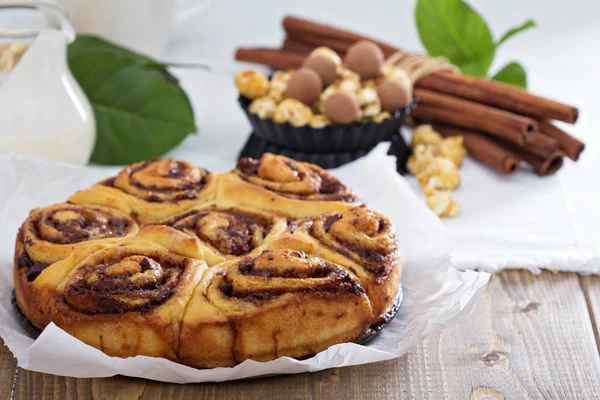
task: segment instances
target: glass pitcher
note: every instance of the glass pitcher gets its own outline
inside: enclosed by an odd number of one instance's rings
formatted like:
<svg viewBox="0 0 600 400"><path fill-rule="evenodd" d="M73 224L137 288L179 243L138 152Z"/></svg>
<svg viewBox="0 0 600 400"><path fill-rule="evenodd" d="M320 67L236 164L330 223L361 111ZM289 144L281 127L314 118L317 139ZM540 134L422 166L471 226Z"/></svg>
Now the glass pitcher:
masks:
<svg viewBox="0 0 600 400"><path fill-rule="evenodd" d="M67 45L75 39L75 33L63 10L51 4L41 2L21 1L0 2L0 44L24 43L29 46L11 71L0 76L0 149L14 151L24 155L35 156L75 164L84 165L89 161L95 140L95 123L93 111L87 98L68 69L66 55Z"/></svg>

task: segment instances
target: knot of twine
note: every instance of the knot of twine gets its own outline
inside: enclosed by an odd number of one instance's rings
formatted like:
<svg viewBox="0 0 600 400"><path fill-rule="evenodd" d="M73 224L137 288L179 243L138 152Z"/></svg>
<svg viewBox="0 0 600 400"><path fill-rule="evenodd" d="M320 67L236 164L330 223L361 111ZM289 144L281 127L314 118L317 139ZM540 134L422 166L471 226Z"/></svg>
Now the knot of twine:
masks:
<svg viewBox="0 0 600 400"><path fill-rule="evenodd" d="M402 68L407 74L413 84L423 77L435 72L442 71L460 72L460 68L454 65L447 59L443 57L433 57L400 51L400 50L395 53L386 59L385 64Z"/></svg>

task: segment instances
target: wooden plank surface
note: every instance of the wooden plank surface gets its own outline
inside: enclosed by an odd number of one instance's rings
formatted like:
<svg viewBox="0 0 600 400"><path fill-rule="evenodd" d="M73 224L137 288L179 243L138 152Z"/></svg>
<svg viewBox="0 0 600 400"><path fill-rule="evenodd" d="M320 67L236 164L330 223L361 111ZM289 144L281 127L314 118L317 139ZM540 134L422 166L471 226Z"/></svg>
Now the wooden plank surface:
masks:
<svg viewBox="0 0 600 400"><path fill-rule="evenodd" d="M493 277L484 299L469 319L432 336L405 357L382 363L322 371L317 373L229 382L188 385L167 384L131 378L82 379L66 378L20 370L16 380L14 399L152 399L156 398L177 399L197 398L258 399L270 398L301 399L361 398L368 399L407 398L416 399L437 398L460 399L527 398L600 398L600 360L588 305L596 309L595 317L600 316L600 277L580 279L577 275L544 273L538 277L526 272L510 271ZM0 398L7 398L14 375L14 360L6 350L0 354L2 380L0 384Z"/></svg>

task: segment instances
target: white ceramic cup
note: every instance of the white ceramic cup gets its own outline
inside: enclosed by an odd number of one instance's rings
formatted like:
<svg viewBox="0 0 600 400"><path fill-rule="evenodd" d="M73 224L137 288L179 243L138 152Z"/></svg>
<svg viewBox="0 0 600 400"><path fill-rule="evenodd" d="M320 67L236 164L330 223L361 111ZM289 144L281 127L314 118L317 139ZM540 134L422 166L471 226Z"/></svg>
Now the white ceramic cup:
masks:
<svg viewBox="0 0 600 400"><path fill-rule="evenodd" d="M208 9L209 5L215 0L185 0L181 1L173 0L54 0L58 5L65 9L77 33L96 35L110 41L154 58L160 58L164 53L172 27L177 24L186 21Z"/></svg>

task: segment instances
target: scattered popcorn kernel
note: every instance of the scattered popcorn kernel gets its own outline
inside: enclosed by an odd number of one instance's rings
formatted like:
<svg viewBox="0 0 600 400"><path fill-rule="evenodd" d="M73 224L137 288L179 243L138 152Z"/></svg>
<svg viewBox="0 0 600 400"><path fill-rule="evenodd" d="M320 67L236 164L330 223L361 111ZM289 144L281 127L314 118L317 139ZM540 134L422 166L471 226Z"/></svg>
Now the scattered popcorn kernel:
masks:
<svg viewBox="0 0 600 400"><path fill-rule="evenodd" d="M382 109L381 107L381 103L378 98L375 102L368 104L365 106L361 108L361 114L362 118L368 119L372 119L374 118L381 113Z"/></svg>
<svg viewBox="0 0 600 400"><path fill-rule="evenodd" d="M426 169L431 162L435 159L432 146L419 145L413 150L413 154L409 158L407 162L407 167L410 173L414 175L418 175Z"/></svg>
<svg viewBox="0 0 600 400"><path fill-rule="evenodd" d="M316 114L318 115L313 115L310 120L309 125L313 128L319 129L324 127L331 124L330 123L330 122L326 116L322 114Z"/></svg>
<svg viewBox="0 0 600 400"><path fill-rule="evenodd" d="M345 79L336 84L338 85L339 90L347 92L353 94L357 94L361 88L360 83L355 81L351 79Z"/></svg>
<svg viewBox="0 0 600 400"><path fill-rule="evenodd" d="M402 84L408 84L412 91L412 84L409 77L403 69L392 65L384 65L382 68L382 74L384 77L386 79L398 82Z"/></svg>
<svg viewBox="0 0 600 400"><path fill-rule="evenodd" d="M390 119L391 118L391 114L389 112L385 111L382 112L373 118L373 121L377 123L381 123L382 122L386 119Z"/></svg>
<svg viewBox="0 0 600 400"><path fill-rule="evenodd" d="M435 153L436 155L448 158L458 166L460 166L466 154L466 150L463 145L463 136L455 136L451 137L444 138L442 142L435 148Z"/></svg>
<svg viewBox="0 0 600 400"><path fill-rule="evenodd" d="M361 79L359 75L355 72L347 68L342 68L339 75L339 81L343 81L347 80L355 82L358 86L360 85Z"/></svg>
<svg viewBox="0 0 600 400"><path fill-rule="evenodd" d="M427 205L438 217L442 218L455 217L459 215L460 211L460 205L457 201L453 200L449 191L439 191L431 188L425 189L425 194L427 197Z"/></svg>
<svg viewBox="0 0 600 400"><path fill-rule="evenodd" d="M251 99L255 99L266 95L269 89L269 82L267 77L260 72L253 70L244 70L236 74L235 83L240 93L244 96Z"/></svg>
<svg viewBox="0 0 600 400"><path fill-rule="evenodd" d="M277 107L277 102L272 98L268 96L264 96L257 99L253 100L249 107L250 113L256 114L262 119L266 119L272 117Z"/></svg>
<svg viewBox="0 0 600 400"><path fill-rule="evenodd" d="M274 113L273 120L277 123L283 123L288 122L297 127L307 125L310 121L313 115L313 114L310 108L299 101L295 99L286 99L278 105Z"/></svg>
<svg viewBox="0 0 600 400"><path fill-rule="evenodd" d="M358 91L357 97L358 101L361 106L365 105L379 101L379 99L376 90L372 88L368 87L365 87Z"/></svg>
<svg viewBox="0 0 600 400"><path fill-rule="evenodd" d="M443 140L441 135L433 129L431 125L421 125L414 128L411 144L412 149L421 144L426 145L431 145L437 147Z"/></svg>
<svg viewBox="0 0 600 400"><path fill-rule="evenodd" d="M0 44L0 72L4 72L6 73L12 71L23 55L28 48L28 45L20 43L14 43L10 44Z"/></svg>
<svg viewBox="0 0 600 400"><path fill-rule="evenodd" d="M273 98L278 102L280 102L285 99L286 95L288 82L291 78L293 70L291 69L285 71L275 71L272 76L269 89L268 95Z"/></svg>
<svg viewBox="0 0 600 400"><path fill-rule="evenodd" d="M421 172L416 176L419 183L425 188L430 188L444 190L452 190L458 187L460 182L460 179L457 166L450 160L446 158L438 156Z"/></svg>

